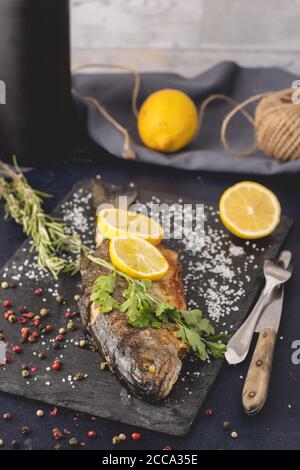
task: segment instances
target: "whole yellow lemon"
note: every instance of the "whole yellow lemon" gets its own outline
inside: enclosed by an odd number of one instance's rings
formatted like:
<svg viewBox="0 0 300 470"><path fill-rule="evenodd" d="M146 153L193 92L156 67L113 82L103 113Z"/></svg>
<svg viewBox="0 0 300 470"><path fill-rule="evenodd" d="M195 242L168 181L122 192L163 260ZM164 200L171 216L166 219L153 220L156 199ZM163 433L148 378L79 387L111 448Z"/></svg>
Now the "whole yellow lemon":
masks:
<svg viewBox="0 0 300 470"><path fill-rule="evenodd" d="M181 91L174 89L163 89L153 93L145 100L140 109L138 115L138 128L139 134L144 144L148 147L161 152L174 152L189 144L197 131L198 123L198 115L196 107L194 103L188 95Z"/></svg>

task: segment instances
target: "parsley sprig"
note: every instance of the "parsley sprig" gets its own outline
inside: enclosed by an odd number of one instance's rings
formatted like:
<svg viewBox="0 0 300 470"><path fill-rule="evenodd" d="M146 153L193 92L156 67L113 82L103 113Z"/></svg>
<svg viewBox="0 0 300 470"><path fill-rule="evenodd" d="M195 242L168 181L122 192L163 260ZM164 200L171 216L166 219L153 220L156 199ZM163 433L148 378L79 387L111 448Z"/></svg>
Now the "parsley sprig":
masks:
<svg viewBox="0 0 300 470"><path fill-rule="evenodd" d="M174 333L177 337L188 343L194 353L200 360L205 361L211 356L214 358L219 359L223 357L226 347L221 341L226 337L223 333L216 335L214 328L208 319L203 316L201 310L197 309L181 311L174 306L168 303L164 303L149 293L152 282L148 280L135 279L114 267L112 264L100 258L88 254L88 258L93 262L107 269L110 273L98 277L94 283L91 297L91 301L99 307L99 311L103 314L108 313L114 309L118 309L127 316L127 320L130 325L141 328L150 326L156 328L160 328L163 324L170 323L174 323L178 326L178 330ZM127 286L122 293L124 301L119 303L113 296L116 286L116 278L117 274L127 281Z"/></svg>

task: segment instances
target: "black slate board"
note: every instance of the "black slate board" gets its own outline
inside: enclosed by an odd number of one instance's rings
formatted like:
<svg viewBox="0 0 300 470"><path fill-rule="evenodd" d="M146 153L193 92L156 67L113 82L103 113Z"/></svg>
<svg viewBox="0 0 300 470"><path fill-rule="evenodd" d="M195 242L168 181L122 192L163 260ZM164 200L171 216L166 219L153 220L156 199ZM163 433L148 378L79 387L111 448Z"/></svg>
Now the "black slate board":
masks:
<svg viewBox="0 0 300 470"><path fill-rule="evenodd" d="M15 310L23 304L36 313L45 305L51 310L43 323L53 323L54 330L34 344L24 344L22 353L13 355L8 348L7 353L12 355L14 361L0 368L0 390L83 412L175 435L182 435L187 433L222 365L221 360L201 364L191 358L185 362L181 376L169 397L160 404L150 404L130 396L128 392L110 372L99 368L101 360L97 354L88 349L81 349L75 343L84 336L78 315L73 318L77 326L75 331L68 334L60 349L54 350L51 346L59 328L66 325L64 313L68 308L77 313L77 306L72 296L79 292L80 276L73 278L65 275L57 282L47 275L42 278L31 266L33 255L28 253L28 239L0 271L0 280L12 281L15 276L18 286L14 289L0 290L0 299L9 298ZM211 315L226 313L216 326L218 331L226 329L230 334L239 327L257 297L262 281L262 267L264 259L275 257L291 226L291 221L283 216L280 226L268 239L251 243L236 239L222 228L214 206L207 204L205 208L205 218L206 244L196 255L184 250L181 242L173 240L167 244L177 249L180 254L189 305L194 302ZM86 242L93 238L93 212L90 196L90 183L85 181L78 184L55 212L78 229ZM18 345L21 325L8 323L2 316L5 309L1 306L0 327L9 343ZM24 363L39 369L27 379L23 379L20 374L21 367ZM166 194L156 194L160 201L172 203L178 201L177 197ZM56 356L63 362L61 371L48 370ZM149 202L153 195L140 189L139 202ZM64 304L57 304L55 297L56 291L62 293L66 300ZM87 373L84 381L74 381L73 377L78 372ZM43 288L43 294L40 298L32 295L36 287ZM38 360L36 355L40 350L46 353L46 360ZM197 267L196 271L191 270L191 266ZM88 214L88 219L82 216Z"/></svg>

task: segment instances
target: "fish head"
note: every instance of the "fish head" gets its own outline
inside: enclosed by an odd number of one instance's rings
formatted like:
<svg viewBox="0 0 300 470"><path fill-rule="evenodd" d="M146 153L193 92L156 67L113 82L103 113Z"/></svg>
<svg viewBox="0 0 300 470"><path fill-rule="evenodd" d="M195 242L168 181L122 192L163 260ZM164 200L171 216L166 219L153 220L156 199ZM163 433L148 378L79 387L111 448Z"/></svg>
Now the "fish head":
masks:
<svg viewBox="0 0 300 470"><path fill-rule="evenodd" d="M139 394L144 398L156 400L165 398L169 394L178 378L182 365L182 359L186 354L188 349L186 344L176 338L173 333L165 328L157 330L150 329L141 329L135 337L134 344L130 346L131 368L130 372L132 379L132 383L136 391L139 390Z"/></svg>

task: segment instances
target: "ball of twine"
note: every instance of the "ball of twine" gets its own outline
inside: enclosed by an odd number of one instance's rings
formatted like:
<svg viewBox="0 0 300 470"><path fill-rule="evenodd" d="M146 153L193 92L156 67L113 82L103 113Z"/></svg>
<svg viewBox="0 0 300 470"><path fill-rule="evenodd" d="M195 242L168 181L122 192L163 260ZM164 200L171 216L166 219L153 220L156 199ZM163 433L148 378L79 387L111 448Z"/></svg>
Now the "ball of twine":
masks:
<svg viewBox="0 0 300 470"><path fill-rule="evenodd" d="M255 118L256 141L260 149L269 156L283 161L300 159L300 106L292 102L292 96L293 90L283 90L283 91L270 95L262 99L256 107Z"/></svg>
<svg viewBox="0 0 300 470"><path fill-rule="evenodd" d="M235 106L233 110L228 113L223 122L221 130L221 140L225 148L231 153L241 156L249 155L258 149L262 150L268 156L284 161L300 159L300 106L292 102L292 95L295 89L287 89L276 92L263 93L252 97ZM243 150L239 150L232 148L228 141L227 134L228 125L235 114L239 112L245 112L245 107L249 104L260 99L256 107L254 119L248 114L247 119L253 126L255 130L255 142L249 149Z"/></svg>

